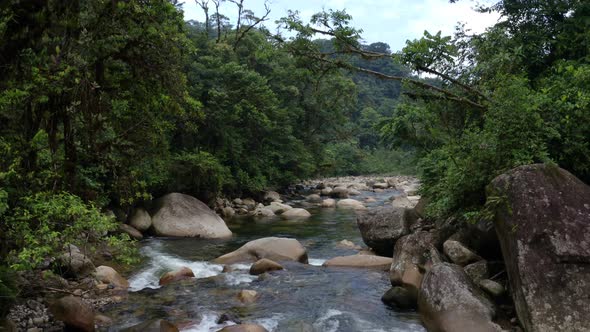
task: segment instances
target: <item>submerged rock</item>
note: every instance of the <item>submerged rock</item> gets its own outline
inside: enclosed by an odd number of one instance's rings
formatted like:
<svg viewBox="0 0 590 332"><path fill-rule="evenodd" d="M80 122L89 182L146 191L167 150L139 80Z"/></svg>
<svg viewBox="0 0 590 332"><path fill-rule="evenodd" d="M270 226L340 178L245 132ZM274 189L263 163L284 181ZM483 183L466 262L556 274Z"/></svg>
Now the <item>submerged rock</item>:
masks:
<svg viewBox="0 0 590 332"><path fill-rule="evenodd" d="M310 214L307 210L300 208L292 208L282 213L281 216L284 219L305 219L311 217L311 212Z"/></svg>
<svg viewBox="0 0 590 332"><path fill-rule="evenodd" d="M396 286L391 288L383 295L381 299L384 303L397 308L402 309L411 309L415 308L416 304L416 296L406 289L400 286Z"/></svg>
<svg viewBox="0 0 590 332"><path fill-rule="evenodd" d="M494 179L489 187L488 201L497 200L495 226L501 246L519 320L526 331L534 332L549 331L590 331L590 242L590 187L565 170L552 166L536 164L516 168Z"/></svg>
<svg viewBox="0 0 590 332"><path fill-rule="evenodd" d="M253 290L242 290L238 293L237 297L240 302L248 304L253 303L258 299L258 292L257 292Z"/></svg>
<svg viewBox="0 0 590 332"><path fill-rule="evenodd" d="M350 256L345 256L335 257L323 263L323 266L332 267L344 267L367 268L372 268L381 270L386 271L391 267L392 259L387 257L366 255L352 255Z"/></svg>
<svg viewBox="0 0 590 332"><path fill-rule="evenodd" d="M262 258L254 263L250 268L249 273L252 275L259 275L263 273L273 271L280 270L284 269L283 266L278 263L271 260L270 259Z"/></svg>
<svg viewBox="0 0 590 332"><path fill-rule="evenodd" d="M300 242L294 239L274 237L268 237L251 241L234 251L217 258L213 261L220 264L231 264L241 262L254 262L262 258L266 258L275 261L296 261L307 264L308 260L306 249L302 246Z"/></svg>
<svg viewBox="0 0 590 332"><path fill-rule="evenodd" d="M128 328L123 330L125 332L178 332L179 330L177 326L170 322L162 319L153 319Z"/></svg>
<svg viewBox="0 0 590 332"><path fill-rule="evenodd" d="M178 270L165 273L160 279L159 281L159 285L166 285L171 283L174 282L191 278L194 278L195 276L193 272L190 268L186 267L183 267Z"/></svg>
<svg viewBox="0 0 590 332"><path fill-rule="evenodd" d="M154 211L156 211L152 219L154 232L160 236L189 237L212 238L223 238L230 237L232 233L221 218L205 204L199 200L191 196L178 193L171 193L160 198L154 202L155 207Z"/></svg>
<svg viewBox="0 0 590 332"><path fill-rule="evenodd" d="M262 326L257 324L237 324L239 325L235 325L227 326L217 332L267 332L269 331Z"/></svg>

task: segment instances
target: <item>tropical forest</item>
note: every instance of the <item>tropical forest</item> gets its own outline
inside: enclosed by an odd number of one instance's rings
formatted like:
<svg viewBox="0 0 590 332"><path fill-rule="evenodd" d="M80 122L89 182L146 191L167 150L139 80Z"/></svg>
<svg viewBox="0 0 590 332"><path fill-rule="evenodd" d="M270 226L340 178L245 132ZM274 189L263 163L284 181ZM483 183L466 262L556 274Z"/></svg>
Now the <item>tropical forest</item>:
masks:
<svg viewBox="0 0 590 332"><path fill-rule="evenodd" d="M0 331L86 331L295 332L302 331L515 332L590 331L590 2L584 0L400 0L396 1L172 0L0 0ZM416 10L408 22L401 16ZM478 18L493 17L489 24Z"/></svg>

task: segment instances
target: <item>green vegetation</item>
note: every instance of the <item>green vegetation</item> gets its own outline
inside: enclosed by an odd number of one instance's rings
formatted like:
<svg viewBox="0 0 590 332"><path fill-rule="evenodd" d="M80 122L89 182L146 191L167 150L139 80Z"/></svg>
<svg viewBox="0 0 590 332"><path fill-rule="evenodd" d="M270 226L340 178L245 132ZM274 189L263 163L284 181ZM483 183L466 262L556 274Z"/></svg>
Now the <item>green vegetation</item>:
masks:
<svg viewBox="0 0 590 332"><path fill-rule="evenodd" d="M329 55L315 52L309 56L326 64L375 76L382 79L404 82L403 96L396 104L391 116L383 122L380 130L382 138L393 147L414 147L419 159L418 168L423 184L422 194L430 199L429 212L432 216L442 218L453 216L472 221L484 217L485 187L496 176L516 166L539 162L557 163L586 182L590 181L590 77L588 73L590 62L590 4L583 1L522 1L504 0L482 11L498 11L502 16L501 21L480 35L470 35L460 25L454 37L425 32L423 39L406 42L408 46L392 57L415 72L428 74L430 78L417 79L389 73L369 71L350 60L351 54L371 58L390 57L387 53L364 49L358 42L359 32L348 26L349 16L342 12L330 11L313 16L312 25L303 24L294 14L286 23L288 27L299 32L297 39L310 39L306 34L319 21L324 30L313 30L336 38L338 48Z"/></svg>
<svg viewBox="0 0 590 332"><path fill-rule="evenodd" d="M120 259L129 262L135 254L129 240L117 234L117 221L104 215L108 209L127 214L136 205L172 191L182 191L210 203L219 193L234 196L255 194L269 187L281 187L311 176L412 171L412 148L388 152L381 143L374 126L391 115L401 92L400 82L381 83L377 79L338 69L293 53L300 49L335 49L338 40L324 39L298 44L273 35L259 24L263 18L242 7L238 7L240 20L233 25L218 11L203 23L183 20L182 7L174 1L55 1L27 2L8 0L0 6L0 238L3 244L0 259L14 269L34 269L70 242L91 251L105 244ZM406 76L409 72L390 58L371 61L357 57L356 65ZM386 43L365 44L367 50L390 52Z"/></svg>
<svg viewBox="0 0 590 332"><path fill-rule="evenodd" d="M35 269L44 259L59 252L64 244L73 243L92 248L106 243L127 262L134 255L128 239L117 235L117 222L104 214L108 208L128 213L134 206L171 191L181 191L211 202L219 193L234 196L254 194L266 188L284 186L311 176L380 173L414 173L417 169L424 184L422 194L431 199L430 214L436 217L459 216L471 220L482 217L486 186L492 178L512 167L535 162L554 162L587 182L590 176L590 4L582 1L502 1L485 10L497 10L504 18L482 35L470 35L459 27L454 38L426 32L422 39L408 42L402 51L394 54L385 43L362 44L359 31L349 26L351 17L344 11L328 11L314 15L310 24L303 23L294 12L279 22L293 37L274 35L259 24L264 18L238 5L238 21L233 24L220 12L208 13L206 22L183 21L182 8L173 1L8 1L0 5L0 234L2 263L16 269ZM0 270L2 293L8 286Z"/></svg>

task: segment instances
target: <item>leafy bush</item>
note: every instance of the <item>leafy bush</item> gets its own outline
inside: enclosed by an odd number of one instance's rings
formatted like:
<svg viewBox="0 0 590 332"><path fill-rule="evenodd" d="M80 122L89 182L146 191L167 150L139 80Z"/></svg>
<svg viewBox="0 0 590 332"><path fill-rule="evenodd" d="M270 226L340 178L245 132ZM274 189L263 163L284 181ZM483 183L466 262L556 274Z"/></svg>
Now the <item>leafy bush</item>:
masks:
<svg viewBox="0 0 590 332"><path fill-rule="evenodd" d="M4 266L0 266L0 318L5 317L16 298L18 294L18 288L14 271Z"/></svg>
<svg viewBox="0 0 590 332"><path fill-rule="evenodd" d="M117 229L117 223L114 218L103 214L93 205L84 203L79 197L69 193L64 192L59 194L45 193L39 193L23 198L20 204L6 220L8 227L8 238L13 239L15 248L10 252L9 259L12 269L23 270L35 268L46 259L60 254L65 244L72 244L92 250L108 233ZM117 244L118 250L127 255L123 259L129 263L134 255L132 243L127 236L111 235L105 238L110 244Z"/></svg>

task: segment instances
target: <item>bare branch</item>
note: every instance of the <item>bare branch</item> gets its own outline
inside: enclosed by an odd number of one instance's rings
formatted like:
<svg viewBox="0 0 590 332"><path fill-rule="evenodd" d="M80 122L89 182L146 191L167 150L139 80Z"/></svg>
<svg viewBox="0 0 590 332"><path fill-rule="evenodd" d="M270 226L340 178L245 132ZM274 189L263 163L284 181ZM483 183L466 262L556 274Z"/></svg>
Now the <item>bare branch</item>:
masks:
<svg viewBox="0 0 590 332"><path fill-rule="evenodd" d="M236 38L234 45L234 49L236 48L239 43L248 32L254 28L254 27L267 19L271 11L269 5L268 7L268 2L265 1L265 13L262 17L258 18L256 18L254 22L241 31L240 31L239 27L236 32L237 33ZM240 1L243 2L243 0Z"/></svg>
<svg viewBox="0 0 590 332"><path fill-rule="evenodd" d="M376 77L387 80L394 80L402 82L406 82L425 89L437 92L443 95L444 99L451 100L469 105L486 111L487 107L471 100L460 96L452 92L418 80L400 76L389 75L379 72L363 68L357 67L339 60L334 60L328 59L326 55L308 54L303 55L318 61L329 63L336 67L369 74Z"/></svg>

